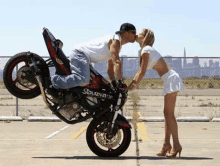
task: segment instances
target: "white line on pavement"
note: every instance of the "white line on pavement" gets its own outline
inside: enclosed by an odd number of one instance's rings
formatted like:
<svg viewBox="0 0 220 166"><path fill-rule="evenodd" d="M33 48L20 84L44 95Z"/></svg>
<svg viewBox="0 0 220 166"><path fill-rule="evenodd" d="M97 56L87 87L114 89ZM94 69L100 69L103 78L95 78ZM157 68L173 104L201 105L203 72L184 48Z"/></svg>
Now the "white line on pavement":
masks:
<svg viewBox="0 0 220 166"><path fill-rule="evenodd" d="M51 138L62 131L68 128L69 126L70 125L66 126L59 130L54 132L48 136L44 138L46 139L50 139Z"/></svg>
<svg viewBox="0 0 220 166"><path fill-rule="evenodd" d="M59 129L62 131L68 128L69 126L70 125L63 127L65 128Z"/></svg>

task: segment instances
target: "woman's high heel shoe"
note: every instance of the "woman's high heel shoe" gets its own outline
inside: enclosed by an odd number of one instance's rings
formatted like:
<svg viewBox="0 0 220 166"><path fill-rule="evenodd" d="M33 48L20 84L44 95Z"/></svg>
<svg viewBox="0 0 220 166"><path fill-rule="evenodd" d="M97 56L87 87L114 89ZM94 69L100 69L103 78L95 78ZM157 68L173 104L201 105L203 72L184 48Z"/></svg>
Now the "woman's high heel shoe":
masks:
<svg viewBox="0 0 220 166"><path fill-rule="evenodd" d="M174 151L174 150L170 152L170 153L166 155L166 157L171 158L175 158L178 153L179 153L179 158L181 155L182 148L181 146L178 150Z"/></svg>
<svg viewBox="0 0 220 166"><path fill-rule="evenodd" d="M172 147L171 146L165 149L162 149L161 152L160 152L155 155L160 156L166 156L167 152L170 152Z"/></svg>

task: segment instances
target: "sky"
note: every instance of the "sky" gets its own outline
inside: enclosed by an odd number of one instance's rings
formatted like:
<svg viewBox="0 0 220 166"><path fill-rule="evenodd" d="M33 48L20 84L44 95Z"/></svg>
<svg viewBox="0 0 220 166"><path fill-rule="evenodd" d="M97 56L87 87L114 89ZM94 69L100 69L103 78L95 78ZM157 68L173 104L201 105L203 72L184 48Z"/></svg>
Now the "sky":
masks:
<svg viewBox="0 0 220 166"><path fill-rule="evenodd" d="M155 41L154 48L163 56L171 55L169 56L182 57L184 54L184 47L186 48L186 57L220 57L220 9L219 11L220 1L216 0L185 0L183 1L171 0L112 0L108 1L100 0L18 0L0 0L0 56L12 56L20 52L30 51L42 56L49 56L42 34L43 27L47 27L53 34L57 38L62 40L64 44L63 50L68 57L72 49L75 44L88 41L106 35L112 34L119 29L122 23L128 22L134 24L138 33L143 28L149 28L153 30L155 35ZM125 55L136 58L139 47L138 43L130 43L123 46L120 55Z"/></svg>

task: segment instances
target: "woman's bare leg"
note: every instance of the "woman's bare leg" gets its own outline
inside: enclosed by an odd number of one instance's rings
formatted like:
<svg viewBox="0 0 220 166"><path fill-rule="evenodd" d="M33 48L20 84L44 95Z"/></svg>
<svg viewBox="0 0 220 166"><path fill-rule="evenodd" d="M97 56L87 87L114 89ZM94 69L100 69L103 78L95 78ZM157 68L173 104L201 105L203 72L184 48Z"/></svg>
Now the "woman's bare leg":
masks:
<svg viewBox="0 0 220 166"><path fill-rule="evenodd" d="M165 119L165 138L163 146L160 152L156 154L158 155L156 156L165 156L169 151L169 154L172 147L170 143L170 136L171 134L169 130L168 131L168 126L166 118Z"/></svg>
<svg viewBox="0 0 220 166"><path fill-rule="evenodd" d="M179 149L177 148L181 147L181 146L179 142L178 133L178 128L176 120L174 113L176 100L177 94L177 92L173 93L170 93L166 95L165 94L164 101L164 107L165 125L165 138L164 143L165 145L169 145L170 143L170 136L172 133L173 141L173 148L175 149Z"/></svg>
<svg viewBox="0 0 220 166"><path fill-rule="evenodd" d="M165 148L171 146L170 142L170 138L171 134L170 130L168 129L168 125L167 118L164 112L165 120L165 136L164 143L163 147Z"/></svg>

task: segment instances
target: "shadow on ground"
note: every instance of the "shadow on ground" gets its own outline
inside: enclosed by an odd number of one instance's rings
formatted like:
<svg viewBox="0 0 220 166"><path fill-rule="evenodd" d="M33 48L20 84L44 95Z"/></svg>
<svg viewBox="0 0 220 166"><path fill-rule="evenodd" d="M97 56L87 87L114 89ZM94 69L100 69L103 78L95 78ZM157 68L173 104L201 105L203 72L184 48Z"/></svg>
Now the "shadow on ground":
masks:
<svg viewBox="0 0 220 166"><path fill-rule="evenodd" d="M141 157L135 156L128 156L112 157L106 157L90 156L46 156L44 157L33 157L31 158L40 159L80 159L84 160L88 159L103 160L121 160L136 159L141 160L145 159L148 160L166 160L170 158L163 157L147 156L139 156ZM178 158L179 157L175 158L172 158L172 160L211 160L214 158L202 157L182 157Z"/></svg>

